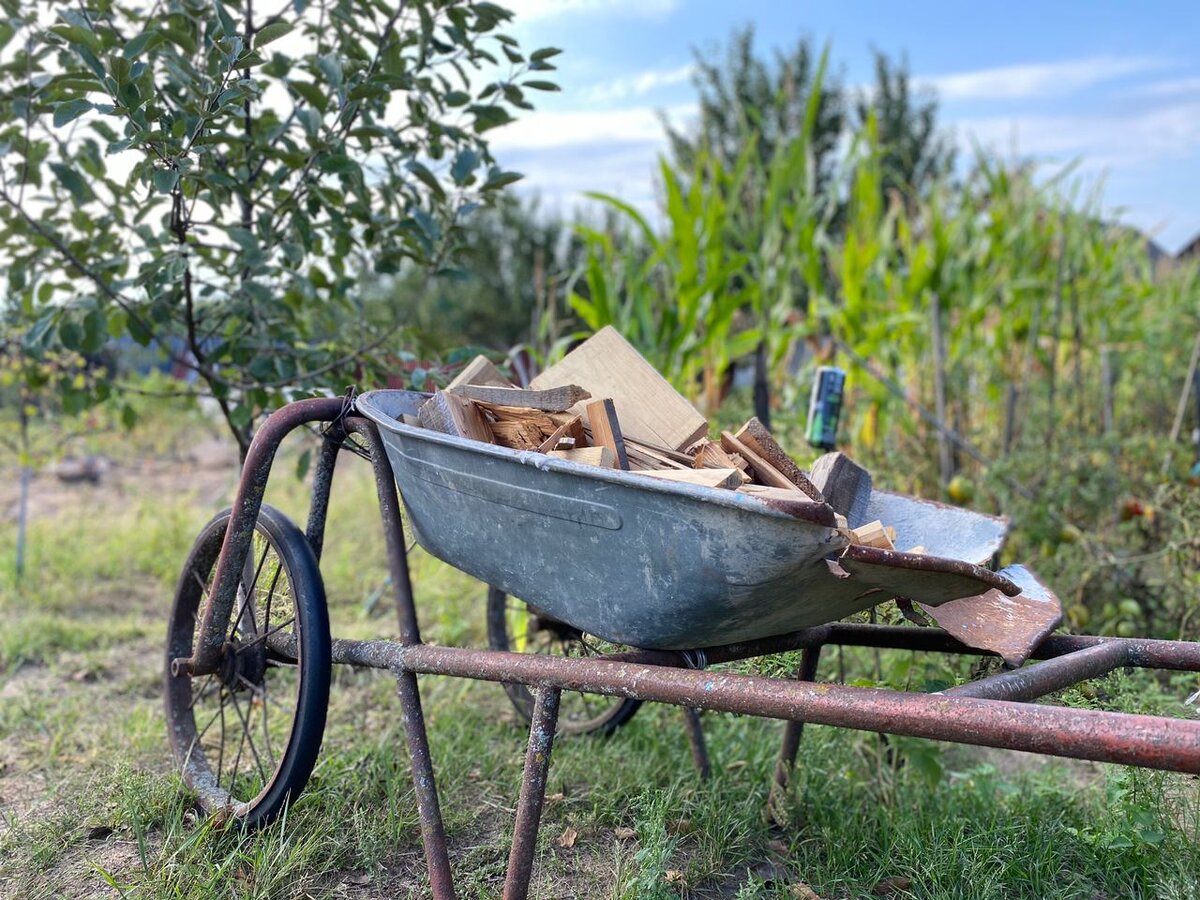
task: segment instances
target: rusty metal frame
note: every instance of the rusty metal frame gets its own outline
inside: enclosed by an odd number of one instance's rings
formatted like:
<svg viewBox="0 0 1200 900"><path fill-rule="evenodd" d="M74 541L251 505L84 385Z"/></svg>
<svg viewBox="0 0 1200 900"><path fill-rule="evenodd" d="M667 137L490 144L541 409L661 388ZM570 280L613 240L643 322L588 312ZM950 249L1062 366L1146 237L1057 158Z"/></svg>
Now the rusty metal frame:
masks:
<svg viewBox="0 0 1200 900"><path fill-rule="evenodd" d="M635 651L588 658L553 658L477 649L432 646L422 643L410 578L396 482L374 424L353 414L345 398L298 401L272 414L257 433L247 457L194 657L172 661L173 667L200 674L211 670L214 644L223 635L275 452L288 432L310 422L329 422L316 467L307 536L319 557L338 452L350 434L358 436L373 467L399 625L399 640L333 640L333 662L389 670L397 681L432 895L439 900L456 896L417 677L432 674L529 685L536 695L504 891L506 900L525 898L530 882L561 691L574 690L681 706L696 766L706 775L708 760L697 710L714 710L786 721L767 806L776 815L787 790L805 722L1196 774L1200 774L1200 725L1199 721L1032 704L1028 702L1125 666L1200 672L1200 645L1192 642L1054 635L1041 642L1030 658L1036 662L932 694L816 683L821 648L842 645L978 656L993 655L965 646L940 629L835 623L757 641L684 651ZM795 679L768 678L709 670L709 666L796 650L804 651ZM275 651L290 653L289 636L280 633L269 641Z"/></svg>

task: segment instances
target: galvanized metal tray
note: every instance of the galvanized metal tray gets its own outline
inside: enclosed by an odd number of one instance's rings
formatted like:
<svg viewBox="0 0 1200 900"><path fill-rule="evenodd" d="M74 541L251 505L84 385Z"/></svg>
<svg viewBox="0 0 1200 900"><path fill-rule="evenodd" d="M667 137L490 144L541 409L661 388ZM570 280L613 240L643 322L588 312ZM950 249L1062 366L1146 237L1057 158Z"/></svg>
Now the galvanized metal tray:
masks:
<svg viewBox="0 0 1200 900"><path fill-rule="evenodd" d="M979 566L1000 548L1006 521L958 508L936 517L921 516L923 501L884 492L873 493L870 515L896 524L900 546L924 545L924 555L853 546L836 530L833 510L822 502L788 503L783 510L748 495L583 465L541 454L485 444L402 424L401 414L414 415L426 394L388 390L364 393L356 408L378 426L418 543L431 554L577 628L607 640L647 649L685 649L762 638L837 620L895 597L907 597L929 606L994 590L1015 596L1021 589L1002 575Z"/></svg>

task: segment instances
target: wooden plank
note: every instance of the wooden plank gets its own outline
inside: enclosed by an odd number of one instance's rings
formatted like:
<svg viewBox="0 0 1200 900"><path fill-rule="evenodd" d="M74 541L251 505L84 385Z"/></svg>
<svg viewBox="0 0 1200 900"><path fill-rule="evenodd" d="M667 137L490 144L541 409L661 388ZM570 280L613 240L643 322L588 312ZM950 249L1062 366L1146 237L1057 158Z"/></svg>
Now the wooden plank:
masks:
<svg viewBox="0 0 1200 900"><path fill-rule="evenodd" d="M888 550L895 550L893 540L889 538L888 530L879 519L850 530L851 543Z"/></svg>
<svg viewBox="0 0 1200 900"><path fill-rule="evenodd" d="M551 412L564 412L576 404L591 397L589 393L577 385L566 385L559 387L541 390L528 390L516 388L466 384L455 388L453 392L478 402L513 407L522 407Z"/></svg>
<svg viewBox="0 0 1200 900"><path fill-rule="evenodd" d="M695 457L693 467L697 469L711 469L734 468L738 470L743 483L748 482L750 478L742 470L738 463L745 464L739 455L732 455L726 452L717 442L709 441L700 448Z"/></svg>
<svg viewBox="0 0 1200 900"><path fill-rule="evenodd" d="M481 406L491 420L490 425L496 443L514 449L538 450L557 429L562 423L555 421L553 414L531 409L483 404Z"/></svg>
<svg viewBox="0 0 1200 900"><path fill-rule="evenodd" d="M821 503L824 499L821 493L799 467L774 439L770 432L757 417L752 417L734 436L770 464L794 485L813 499Z"/></svg>
<svg viewBox="0 0 1200 900"><path fill-rule="evenodd" d="M618 468L627 471L630 467L622 432L621 425L616 414L614 401L610 398L588 402L585 409L594 445L607 447L614 453Z"/></svg>
<svg viewBox="0 0 1200 900"><path fill-rule="evenodd" d="M866 511L872 492L872 481L869 473L840 452L826 453L815 461L811 470L810 479L835 511L845 516L853 527L864 524Z"/></svg>
<svg viewBox="0 0 1200 900"><path fill-rule="evenodd" d="M662 470L647 470L637 474L671 481L699 485L712 488L733 489L741 485L742 481L741 473L734 467L724 469L702 469L680 470L676 469Z"/></svg>
<svg viewBox="0 0 1200 900"><path fill-rule="evenodd" d="M647 469L688 469L693 468L691 465L681 462L669 455L662 453L660 449L649 447L627 439L625 441L627 453L641 461Z"/></svg>
<svg viewBox="0 0 1200 900"><path fill-rule="evenodd" d="M449 384L446 390L453 390L465 385L487 385L503 387L511 387L511 383L498 369L492 362L482 355L477 355L471 362L467 364Z"/></svg>
<svg viewBox="0 0 1200 900"><path fill-rule="evenodd" d="M611 326L607 326L566 355L561 361L530 381L530 388L542 389L571 384L579 385L596 397L612 398L625 438L678 450L707 433L708 426L703 416L681 395Z"/></svg>
<svg viewBox="0 0 1200 900"><path fill-rule="evenodd" d="M488 443L495 443L493 433L479 408L469 400L438 390L434 395L424 402L418 411L418 419L422 427L441 432Z"/></svg>
<svg viewBox="0 0 1200 900"><path fill-rule="evenodd" d="M606 446L595 446L564 450L551 450L548 455L579 463L608 468L616 468L616 458L612 451Z"/></svg>
<svg viewBox="0 0 1200 900"><path fill-rule="evenodd" d="M573 416L570 420L558 426L556 430L537 448L539 452L548 453L559 448L559 444L564 440L569 440L573 442L572 449L581 449L587 446L581 417Z"/></svg>
<svg viewBox="0 0 1200 900"><path fill-rule="evenodd" d="M809 499L807 495L801 491L781 473L747 446L727 431L721 431L721 445L728 452L740 454L749 464L757 480L766 485L794 491Z"/></svg>

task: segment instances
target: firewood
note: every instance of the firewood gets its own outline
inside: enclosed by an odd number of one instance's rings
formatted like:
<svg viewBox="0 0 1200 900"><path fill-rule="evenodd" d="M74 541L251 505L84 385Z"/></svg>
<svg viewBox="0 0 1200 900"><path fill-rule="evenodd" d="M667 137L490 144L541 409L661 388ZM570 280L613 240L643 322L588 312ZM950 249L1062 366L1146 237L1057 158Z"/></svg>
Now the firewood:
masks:
<svg viewBox="0 0 1200 900"><path fill-rule="evenodd" d="M440 390L422 404L418 411L418 419L422 427L444 433L489 443L494 443L493 432L479 409L472 401Z"/></svg>
<svg viewBox="0 0 1200 900"><path fill-rule="evenodd" d="M752 417L734 436L783 475L788 480L811 498L819 502L824 500L821 493L775 440L769 431L757 417Z"/></svg>
<svg viewBox="0 0 1200 900"><path fill-rule="evenodd" d="M794 484L768 462L760 457L751 449L727 431L722 431L721 436L721 446L728 452L736 452L746 460L754 474L754 478L760 483L770 486L796 491L806 497Z"/></svg>
<svg viewBox="0 0 1200 900"><path fill-rule="evenodd" d="M589 393L576 385L569 385L541 390L527 390L516 388L466 384L455 388L454 392L480 403L513 407L522 407L552 412L562 412L568 410L577 403L591 397Z"/></svg>
<svg viewBox="0 0 1200 900"><path fill-rule="evenodd" d="M536 410L516 407L485 405L480 406L486 412L490 420L490 425L496 443L513 449L530 450L538 450L559 427L561 423L556 421L551 414Z"/></svg>
<svg viewBox="0 0 1200 900"><path fill-rule="evenodd" d="M593 445L609 448L614 454L619 469L628 470L630 466L620 424L611 397L593 401L586 405L586 413L591 432Z"/></svg>
<svg viewBox="0 0 1200 900"><path fill-rule="evenodd" d="M851 541L855 544L889 550L895 550L894 542L889 538L887 530L879 519L850 530Z"/></svg>
<svg viewBox="0 0 1200 900"><path fill-rule="evenodd" d="M697 469L717 468L734 468L738 470L743 482L750 480L738 465L741 455L732 455L726 452L717 442L708 441L696 453L693 466Z"/></svg>
<svg viewBox="0 0 1200 900"><path fill-rule="evenodd" d="M570 420L558 426L554 432L537 448L539 452L547 453L559 448L560 443L566 440L571 440L573 449L581 449L587 446L581 416L572 416Z"/></svg>
<svg viewBox="0 0 1200 900"><path fill-rule="evenodd" d="M606 468L616 468L616 458L612 451L606 446L596 446L565 450L551 450L548 455L574 462Z"/></svg>
<svg viewBox="0 0 1200 900"><path fill-rule="evenodd" d="M839 451L825 454L814 462L809 478L834 510L846 516L852 526L864 524L872 489L871 475Z"/></svg>
<svg viewBox="0 0 1200 900"><path fill-rule="evenodd" d="M562 360L533 379L530 388L541 389L573 384L581 386L595 397L611 398L625 438L676 449L689 445L707 432L708 426L703 416L681 395L612 327L604 328L566 355Z"/></svg>
<svg viewBox="0 0 1200 900"><path fill-rule="evenodd" d="M502 387L511 387L511 383L503 375L492 362L482 355L477 355L471 362L467 364L449 384L446 390L453 390L465 385L488 385Z"/></svg>
<svg viewBox="0 0 1200 900"><path fill-rule="evenodd" d="M730 489L737 488L741 483L742 475L736 468L714 469L685 470L677 469L641 471L637 474L671 481L692 484L713 488Z"/></svg>

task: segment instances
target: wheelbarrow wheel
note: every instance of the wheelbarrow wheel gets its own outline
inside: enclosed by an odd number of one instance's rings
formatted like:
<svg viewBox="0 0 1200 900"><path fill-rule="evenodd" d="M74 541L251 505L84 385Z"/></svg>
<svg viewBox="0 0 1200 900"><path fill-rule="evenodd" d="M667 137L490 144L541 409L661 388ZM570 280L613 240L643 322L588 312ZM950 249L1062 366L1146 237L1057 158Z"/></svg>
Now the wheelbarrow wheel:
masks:
<svg viewBox="0 0 1200 900"><path fill-rule="evenodd" d="M489 586L487 610L487 625L490 647L494 650L582 657L628 649L598 639L551 618L495 587ZM561 697L557 731L561 733L607 736L629 721L641 705L639 700L564 690ZM503 683L503 687L517 712L527 722L533 718L534 695L526 685Z"/></svg>
<svg viewBox="0 0 1200 900"><path fill-rule="evenodd" d="M216 564L232 512L226 509L209 522L196 541L179 580L169 623L165 696L168 730L176 765L185 783L198 794L201 807L210 814L231 817L253 827L269 823L302 791L313 770L323 735L330 682L331 658L329 623L323 584L312 549L296 525L275 508L262 505L226 635L220 670L207 675L172 674L172 660L191 657L199 623L212 586Z"/></svg>

